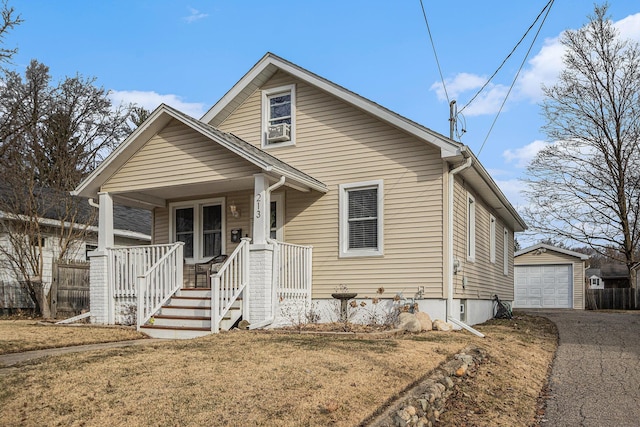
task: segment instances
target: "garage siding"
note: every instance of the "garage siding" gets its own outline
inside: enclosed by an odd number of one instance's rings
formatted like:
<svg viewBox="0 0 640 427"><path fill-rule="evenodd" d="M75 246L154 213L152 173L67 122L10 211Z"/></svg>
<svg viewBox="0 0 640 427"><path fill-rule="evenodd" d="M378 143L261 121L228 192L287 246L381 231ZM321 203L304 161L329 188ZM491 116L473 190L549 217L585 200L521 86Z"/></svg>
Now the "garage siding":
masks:
<svg viewBox="0 0 640 427"><path fill-rule="evenodd" d="M515 257L514 262L516 269L521 266L549 266L570 265L572 272L572 308L577 309L584 309L584 261L574 256L550 250L538 254L534 251L528 252Z"/></svg>

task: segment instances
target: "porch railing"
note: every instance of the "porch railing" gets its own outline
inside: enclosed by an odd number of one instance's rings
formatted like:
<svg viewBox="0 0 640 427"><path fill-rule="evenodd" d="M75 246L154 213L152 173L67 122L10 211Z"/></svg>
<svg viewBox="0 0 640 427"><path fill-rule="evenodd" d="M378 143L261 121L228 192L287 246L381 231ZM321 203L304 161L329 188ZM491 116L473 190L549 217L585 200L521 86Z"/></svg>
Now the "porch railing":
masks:
<svg viewBox="0 0 640 427"><path fill-rule="evenodd" d="M138 277L137 302L137 327L138 329L149 320L154 313L183 285L183 251L184 243L177 242L143 274Z"/></svg>
<svg viewBox="0 0 640 427"><path fill-rule="evenodd" d="M276 301L290 300L303 301L306 303L311 301L312 277L312 247L280 242L276 242L277 267L274 269L277 297Z"/></svg>
<svg viewBox="0 0 640 427"><path fill-rule="evenodd" d="M137 278L142 275L147 271L170 251L174 250L175 244L167 244L163 245L135 246L128 247L112 248L107 249L109 255L110 279L114 297L135 297L137 293Z"/></svg>
<svg viewBox="0 0 640 427"><path fill-rule="evenodd" d="M218 271L217 273L211 276L212 286L211 299L211 331L218 334L221 321L246 287L249 281L249 245L250 239L242 239L241 243L237 246L235 250ZM247 295L244 295L243 302L245 309L247 306Z"/></svg>

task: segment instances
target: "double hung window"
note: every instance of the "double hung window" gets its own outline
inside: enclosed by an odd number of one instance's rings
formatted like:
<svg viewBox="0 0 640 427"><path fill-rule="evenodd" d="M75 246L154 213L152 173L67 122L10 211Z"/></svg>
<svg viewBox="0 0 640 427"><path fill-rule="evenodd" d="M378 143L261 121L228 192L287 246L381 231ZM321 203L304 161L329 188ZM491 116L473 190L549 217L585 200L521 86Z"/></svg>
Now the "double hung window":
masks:
<svg viewBox="0 0 640 427"><path fill-rule="evenodd" d="M504 236L503 239L503 273L506 277L509 273L509 232L507 228L504 228L503 231Z"/></svg>
<svg viewBox="0 0 640 427"><path fill-rule="evenodd" d="M289 85L270 89L267 89L262 92L263 114L263 147L294 145L295 131L295 85Z"/></svg>
<svg viewBox="0 0 640 427"><path fill-rule="evenodd" d="M490 263L496 263L496 218L492 215L490 215L490 228L489 232L490 234L489 238L490 246Z"/></svg>
<svg viewBox="0 0 640 427"><path fill-rule="evenodd" d="M344 257L361 256L378 256L383 254L383 181L372 181L362 183L346 184L340 185L340 256Z"/></svg>
<svg viewBox="0 0 640 427"><path fill-rule="evenodd" d="M472 262L476 261L475 260L476 252L476 210L475 201L474 197L470 193L467 196L467 259Z"/></svg>

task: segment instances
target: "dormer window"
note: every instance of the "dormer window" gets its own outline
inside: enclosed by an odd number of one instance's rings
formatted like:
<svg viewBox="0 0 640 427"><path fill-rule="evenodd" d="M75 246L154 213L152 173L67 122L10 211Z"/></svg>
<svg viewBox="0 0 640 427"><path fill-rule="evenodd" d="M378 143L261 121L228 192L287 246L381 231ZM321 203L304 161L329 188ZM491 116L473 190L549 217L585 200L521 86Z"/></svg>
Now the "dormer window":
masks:
<svg viewBox="0 0 640 427"><path fill-rule="evenodd" d="M295 85L286 86L263 90L263 148L278 146L294 145L295 125Z"/></svg>

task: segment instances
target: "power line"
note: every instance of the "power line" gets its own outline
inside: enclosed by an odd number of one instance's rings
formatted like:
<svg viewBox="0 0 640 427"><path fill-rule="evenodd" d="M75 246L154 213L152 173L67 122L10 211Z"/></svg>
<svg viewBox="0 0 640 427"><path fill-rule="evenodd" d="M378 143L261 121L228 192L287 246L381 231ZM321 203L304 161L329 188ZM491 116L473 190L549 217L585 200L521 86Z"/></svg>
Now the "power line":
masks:
<svg viewBox="0 0 640 427"><path fill-rule="evenodd" d="M434 54L437 66L440 76L445 94L448 103L450 103L448 94L443 76L435 47L429 25L423 2L424 1L420 0L421 7L428 32L430 40Z"/></svg>
<svg viewBox="0 0 640 427"><path fill-rule="evenodd" d="M538 36L547 18L554 0L550 0L542 11L547 10L545 15L528 49L526 54L523 59L517 72L501 105L499 110L496 115L486 136L478 152L478 156L479 156L489 137L496 122L519 76ZM538 15L537 21L540 15Z"/></svg>
<svg viewBox="0 0 640 427"><path fill-rule="evenodd" d="M547 14L545 15L545 19L549 12L554 0L549 0L548 2L540 12L534 21L529 27L525 33L495 71L473 97L460 109L458 113L460 113L472 103L488 85L491 81L497 74L523 41L540 18L543 13L547 10Z"/></svg>

